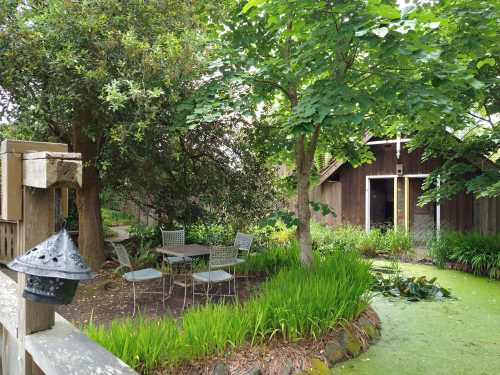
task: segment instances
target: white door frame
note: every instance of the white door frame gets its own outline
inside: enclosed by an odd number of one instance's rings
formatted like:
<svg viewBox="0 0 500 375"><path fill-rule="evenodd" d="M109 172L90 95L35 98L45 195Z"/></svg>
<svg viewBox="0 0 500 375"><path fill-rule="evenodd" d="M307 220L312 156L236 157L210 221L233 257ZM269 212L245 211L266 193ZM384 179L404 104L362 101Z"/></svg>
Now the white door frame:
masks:
<svg viewBox="0 0 500 375"><path fill-rule="evenodd" d="M397 175L370 175L366 176L365 187L365 231L368 232L370 231L370 223L371 219L370 216L371 208L370 204L371 200L371 188L370 179L394 179L394 193L397 198ZM395 214L397 211L397 203L395 198L394 206ZM396 222L396 215L394 215L394 226Z"/></svg>
<svg viewBox="0 0 500 375"><path fill-rule="evenodd" d="M409 213L407 212L409 208L408 195L408 184L409 178L425 178L429 176L429 174L408 174L397 176L399 175L390 174L392 175L367 175L365 181L365 231L370 232L370 224L371 218L370 216L371 186L370 179L394 179L394 228L397 228L397 182L398 177L405 178L405 230L409 231ZM436 232L439 233L441 225L441 206L439 200L436 204ZM440 182L438 178L438 187Z"/></svg>

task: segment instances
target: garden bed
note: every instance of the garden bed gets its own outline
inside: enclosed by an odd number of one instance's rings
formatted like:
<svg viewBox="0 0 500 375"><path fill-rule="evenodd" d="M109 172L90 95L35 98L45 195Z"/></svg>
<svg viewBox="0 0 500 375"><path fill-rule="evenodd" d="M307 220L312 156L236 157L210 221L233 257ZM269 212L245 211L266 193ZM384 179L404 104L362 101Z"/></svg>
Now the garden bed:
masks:
<svg viewBox="0 0 500 375"><path fill-rule="evenodd" d="M229 374L243 374L254 375L259 373L269 375L283 375L296 373L319 366L316 361L321 362L325 367L330 367L342 361L356 357L367 350L380 336L381 323L377 314L372 308L368 308L352 322L341 326L331 332L315 339L303 339L296 342L290 342L275 340L265 344L255 346L245 345L226 356L216 356L206 360L192 362L171 370L158 370L155 375L167 375L175 374L182 375L205 374L212 374L216 368L220 369L225 368Z"/></svg>
<svg viewBox="0 0 500 375"><path fill-rule="evenodd" d="M71 304L58 306L56 311L78 327L86 327L91 321L97 325L108 325L112 321L118 319L124 319L132 316L133 306L131 283L123 283L120 274L107 270L98 271L95 279L80 283L76 296ZM151 318L160 318L166 315L178 318L182 315L182 311L184 296L184 289L176 286L172 296L166 300L164 309L159 294L140 294L141 291L161 292L161 284L156 280L135 284L138 291L138 303L143 316ZM238 294L241 301L247 300L252 293L263 281L264 277L251 277L246 280L238 279ZM187 305L192 303L192 291L188 290Z"/></svg>
<svg viewBox="0 0 500 375"><path fill-rule="evenodd" d="M195 366L204 366L208 369L214 362L223 358L232 358L234 364L243 365L238 356L248 356L249 361L260 361L265 365L281 351L287 356L294 351L298 362L301 357L301 363L293 363L294 368L306 368L310 357L320 356L325 349L324 340L330 339L335 330L360 316L368 308L371 282L370 265L355 252L333 251L326 256L317 255L311 269L305 269L298 265L287 266L262 284L254 294L251 282L243 303L214 303L187 309L179 320L172 314L164 314L161 319L150 318L155 314L128 319L115 319L110 324L90 325L85 329L88 335L130 365L145 374L180 373L200 373ZM363 336L355 329L356 325L346 325L352 328L352 334L359 338ZM357 354L364 348L367 341L359 340ZM266 259L282 259L271 252L266 255ZM337 361L355 354L346 351ZM282 367L278 362L273 366Z"/></svg>

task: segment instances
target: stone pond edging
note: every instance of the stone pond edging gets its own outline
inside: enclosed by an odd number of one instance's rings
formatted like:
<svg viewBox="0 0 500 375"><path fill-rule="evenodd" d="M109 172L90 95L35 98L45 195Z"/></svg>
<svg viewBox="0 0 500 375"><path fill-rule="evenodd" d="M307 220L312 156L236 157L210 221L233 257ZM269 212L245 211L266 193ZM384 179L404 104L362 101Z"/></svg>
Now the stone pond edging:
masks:
<svg viewBox="0 0 500 375"><path fill-rule="evenodd" d="M376 312L370 307L363 312L353 321L342 325L326 338L323 341L321 346L323 349L316 355L309 359L309 365L304 369L296 368L290 360L281 370L279 375L313 375L321 373L340 362L354 358L367 350L374 343L380 338L381 333L381 322ZM209 374L214 375L233 375L237 373L231 372L229 366L223 361L219 360L215 364ZM262 375L267 374L266 368L256 366L245 372L238 372L237 375Z"/></svg>

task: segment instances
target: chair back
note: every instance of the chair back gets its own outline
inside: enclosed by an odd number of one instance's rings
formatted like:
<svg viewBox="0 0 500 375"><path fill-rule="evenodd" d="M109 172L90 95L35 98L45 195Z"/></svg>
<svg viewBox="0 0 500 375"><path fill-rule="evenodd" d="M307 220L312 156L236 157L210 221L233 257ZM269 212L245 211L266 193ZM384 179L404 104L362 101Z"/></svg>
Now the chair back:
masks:
<svg viewBox="0 0 500 375"><path fill-rule="evenodd" d="M238 254L238 250L233 246L213 246L210 248L209 269L223 266L231 264L235 264Z"/></svg>
<svg viewBox="0 0 500 375"><path fill-rule="evenodd" d="M167 231L162 230L162 236L163 246L167 246L184 245L185 243L185 231L183 230Z"/></svg>
<svg viewBox="0 0 500 375"><path fill-rule="evenodd" d="M249 254L251 247L254 238L255 237L251 235L238 232L236 235L234 243L234 247L239 250L248 252Z"/></svg>
<svg viewBox="0 0 500 375"><path fill-rule="evenodd" d="M125 247L121 244L116 244L112 243L112 245L116 254L118 258L118 260L121 266L131 269L133 268L127 251Z"/></svg>

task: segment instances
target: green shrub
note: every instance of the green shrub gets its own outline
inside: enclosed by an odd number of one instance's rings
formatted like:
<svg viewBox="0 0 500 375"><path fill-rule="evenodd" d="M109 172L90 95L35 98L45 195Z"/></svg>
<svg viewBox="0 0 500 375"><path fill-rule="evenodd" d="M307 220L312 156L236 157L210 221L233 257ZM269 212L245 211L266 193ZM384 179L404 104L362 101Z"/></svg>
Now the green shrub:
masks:
<svg viewBox="0 0 500 375"><path fill-rule="evenodd" d="M348 225L336 227L332 228L316 222L311 222L311 233L313 241L313 248L323 253L333 250L343 250L345 251L356 250L366 256L371 257L379 255L389 255L398 257L412 252L412 243L409 234L404 231L395 229L388 229L384 231L377 229L373 229L368 233L360 227Z"/></svg>
<svg viewBox="0 0 500 375"><path fill-rule="evenodd" d="M456 231L442 231L439 236L432 239L429 245L431 254L436 264L442 267L449 261L456 263L466 270L470 269L474 274L481 275L487 275L492 278L500 278L500 234L492 235L483 235L474 232L468 233L464 233Z"/></svg>
<svg viewBox="0 0 500 375"><path fill-rule="evenodd" d="M196 223L198 224L193 224L186 227L186 242L189 243L210 244L215 245L222 245L229 244L233 243L235 236L236 230L230 226L226 225L218 224L210 224Z"/></svg>
<svg viewBox="0 0 500 375"><path fill-rule="evenodd" d="M105 208L101 208L101 212L103 223L106 226L111 227L113 226L132 225L136 223L136 221L132 214L127 213L117 210Z"/></svg>
<svg viewBox="0 0 500 375"><path fill-rule="evenodd" d="M171 363L176 363L180 357L177 346L179 342L179 331L176 322L172 319L152 320L139 316L136 319L114 320L108 328L95 326L91 323L86 329L86 334L132 367L147 372L162 365L165 361L165 353L169 354Z"/></svg>
<svg viewBox="0 0 500 375"><path fill-rule="evenodd" d="M274 245L266 250L257 252L246 257L246 261L238 267L238 272L244 273L272 275L277 273L281 270L300 266L299 247L297 241L292 241L288 247Z"/></svg>
<svg viewBox="0 0 500 375"><path fill-rule="evenodd" d="M440 268L444 268L449 261L452 253L452 249L460 245L461 234L458 232L444 230L439 233L439 236L435 235L428 241L427 246L429 253L433 260L436 265Z"/></svg>
<svg viewBox="0 0 500 375"><path fill-rule="evenodd" d="M359 239L366 234L360 227L348 225L335 227L334 228L312 221L311 224L311 233L313 244L313 249L323 251L326 249L331 250L331 249L340 250L349 250L356 249Z"/></svg>
<svg viewBox="0 0 500 375"><path fill-rule="evenodd" d="M165 318L159 321L140 318L133 320L115 321L109 327L90 325L85 332L93 339L132 366L145 373L150 373L158 367L171 367L187 361L225 352L229 349L247 342L254 344L265 342L274 339L296 340L301 338L318 336L327 332L344 320L351 320L367 307L369 300L369 289L371 284L370 265L361 259L356 252L348 252L336 251L326 258L317 256L311 269L305 269L297 265L280 271L274 278L264 283L260 292L244 304L210 304L191 309L177 322L170 318Z"/></svg>
<svg viewBox="0 0 500 375"><path fill-rule="evenodd" d="M400 256L409 254L412 250L412 243L409 234L405 231L397 229L388 229L383 235L383 251L387 252L392 256L398 257Z"/></svg>
<svg viewBox="0 0 500 375"><path fill-rule="evenodd" d="M338 251L322 260L317 256L312 270L306 270L301 267L294 267L288 270L283 270L274 278L264 284L261 294L247 304L244 309L252 318L252 326L253 332L252 341L264 341L271 337L275 336L290 340L294 340L305 337L313 337L323 334L332 329L342 320L351 320L368 306L369 298L367 294L371 284L370 264L362 260L357 253Z"/></svg>
<svg viewBox="0 0 500 375"><path fill-rule="evenodd" d="M381 254L387 252L385 247L386 243L384 236L380 230L381 229L373 229L368 233L364 232L359 233L359 237L356 246L357 250L362 254L368 257L374 257Z"/></svg>

